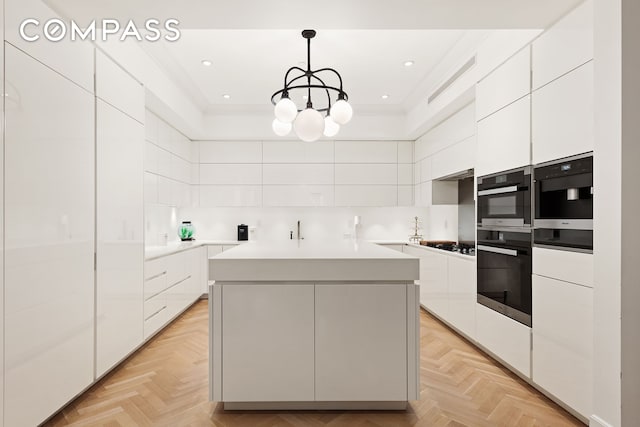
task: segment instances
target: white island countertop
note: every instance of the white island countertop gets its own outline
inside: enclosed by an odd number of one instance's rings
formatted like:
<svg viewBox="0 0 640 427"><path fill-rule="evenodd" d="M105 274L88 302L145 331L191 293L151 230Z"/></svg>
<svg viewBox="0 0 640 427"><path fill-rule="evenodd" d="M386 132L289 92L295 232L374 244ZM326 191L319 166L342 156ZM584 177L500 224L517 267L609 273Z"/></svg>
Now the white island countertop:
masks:
<svg viewBox="0 0 640 427"><path fill-rule="evenodd" d="M289 240L285 241L261 241L249 242L224 252L209 259L209 280L224 281L388 281L411 281L419 279L419 259L369 242L346 240L334 240L321 242L306 240Z"/></svg>

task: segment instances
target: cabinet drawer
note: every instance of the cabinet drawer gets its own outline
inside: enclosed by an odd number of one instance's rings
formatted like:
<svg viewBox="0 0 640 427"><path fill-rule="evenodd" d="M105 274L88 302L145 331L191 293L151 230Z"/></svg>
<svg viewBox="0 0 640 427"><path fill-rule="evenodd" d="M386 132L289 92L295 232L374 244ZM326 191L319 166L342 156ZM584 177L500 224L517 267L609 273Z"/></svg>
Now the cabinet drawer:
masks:
<svg viewBox="0 0 640 427"><path fill-rule="evenodd" d="M533 250L533 260L532 271L534 275L538 275L569 282L593 288L594 278L594 267L593 254L534 247Z"/></svg>
<svg viewBox="0 0 640 427"><path fill-rule="evenodd" d="M188 261L189 251L177 253L167 257L167 278L168 286L170 287L184 279L188 274L189 266Z"/></svg>
<svg viewBox="0 0 640 427"><path fill-rule="evenodd" d="M144 335L145 339L152 335L156 332L167 322L168 318L167 308L165 307L159 311L148 319L144 321Z"/></svg>
<svg viewBox="0 0 640 427"><path fill-rule="evenodd" d="M144 275L145 281L153 278L167 272L166 257L164 257L144 262Z"/></svg>
<svg viewBox="0 0 640 427"><path fill-rule="evenodd" d="M151 318L155 315L159 313L163 308L166 308L167 302L166 296L163 294L161 294L149 299L144 302L144 315L145 321Z"/></svg>
<svg viewBox="0 0 640 427"><path fill-rule="evenodd" d="M144 296L145 300L146 300L158 294L163 291L168 287L167 278L167 272L165 271L150 279L144 281Z"/></svg>

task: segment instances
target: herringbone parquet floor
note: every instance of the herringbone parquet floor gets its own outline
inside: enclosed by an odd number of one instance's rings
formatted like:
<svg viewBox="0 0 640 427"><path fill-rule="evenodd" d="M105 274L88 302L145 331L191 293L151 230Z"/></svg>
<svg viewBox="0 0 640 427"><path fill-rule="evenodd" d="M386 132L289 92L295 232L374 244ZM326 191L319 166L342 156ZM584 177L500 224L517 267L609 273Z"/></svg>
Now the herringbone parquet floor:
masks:
<svg viewBox="0 0 640 427"><path fill-rule="evenodd" d="M260 427L319 426L336 427L392 427L415 426L428 427L453 426L582 426L580 422L445 327L425 312L421 312L421 399L404 412L359 411L355 412L225 412L220 404L208 402L207 303L201 300L154 339L92 388L69 405L45 425L50 426L156 426L179 427L189 426Z"/></svg>

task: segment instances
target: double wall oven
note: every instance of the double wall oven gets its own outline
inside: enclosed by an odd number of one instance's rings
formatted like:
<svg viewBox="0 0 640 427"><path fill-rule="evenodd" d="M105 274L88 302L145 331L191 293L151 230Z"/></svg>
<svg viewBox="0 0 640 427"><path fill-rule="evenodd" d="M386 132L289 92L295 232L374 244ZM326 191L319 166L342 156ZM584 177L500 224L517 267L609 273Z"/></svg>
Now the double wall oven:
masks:
<svg viewBox="0 0 640 427"><path fill-rule="evenodd" d="M478 223L476 252L477 262L477 302L512 318L521 323L531 327L531 306L532 296L531 285L532 263L532 166L507 171L478 178L477 202L478 206Z"/></svg>

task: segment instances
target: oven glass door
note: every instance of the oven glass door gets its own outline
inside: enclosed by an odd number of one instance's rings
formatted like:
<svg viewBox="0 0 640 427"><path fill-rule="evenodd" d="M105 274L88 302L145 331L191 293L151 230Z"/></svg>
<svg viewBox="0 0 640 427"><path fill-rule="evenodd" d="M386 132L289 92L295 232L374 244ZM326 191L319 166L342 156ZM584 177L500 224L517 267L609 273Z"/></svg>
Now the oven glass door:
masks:
<svg viewBox="0 0 640 427"><path fill-rule="evenodd" d="M490 178L480 178L478 186L478 224L485 226L509 226L520 227L531 224L531 201L530 176L521 171Z"/></svg>
<svg viewBox="0 0 640 427"><path fill-rule="evenodd" d="M531 234L526 232L517 232L478 230L478 244L476 248L477 270L478 302L490 308L508 316L526 325L531 327L531 303L532 299L531 282L532 267L531 248Z"/></svg>

